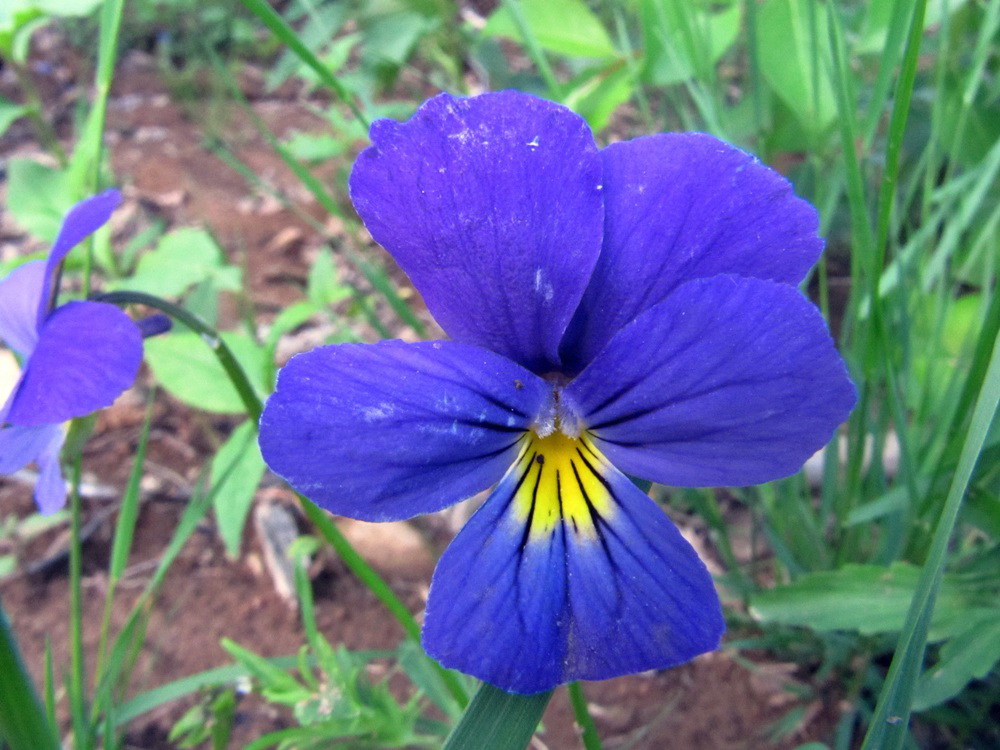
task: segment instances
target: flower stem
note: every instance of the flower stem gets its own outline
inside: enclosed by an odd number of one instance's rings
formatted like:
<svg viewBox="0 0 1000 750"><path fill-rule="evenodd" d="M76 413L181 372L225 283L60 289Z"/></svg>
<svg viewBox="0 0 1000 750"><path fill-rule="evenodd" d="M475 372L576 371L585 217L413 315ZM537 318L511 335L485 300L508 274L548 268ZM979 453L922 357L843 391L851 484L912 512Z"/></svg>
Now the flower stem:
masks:
<svg viewBox="0 0 1000 750"><path fill-rule="evenodd" d="M523 750L528 745L554 691L527 696L508 693L484 682L444 745L444 750L470 750L474 748L489 748L493 750Z"/></svg>
<svg viewBox="0 0 1000 750"><path fill-rule="evenodd" d="M89 746L87 735L85 697L85 673L82 630L83 615L82 610L82 575L81 502L79 491L82 469L82 456L77 452L72 461L72 477L69 501L71 521L71 531L69 543L70 632L70 652L71 662L69 692L70 712L76 748L84 748Z"/></svg>
<svg viewBox="0 0 1000 750"><path fill-rule="evenodd" d="M593 720L589 713L586 700L582 687L578 681L568 684L568 691L576 722L582 730L582 741L586 750L602 750L602 745Z"/></svg>

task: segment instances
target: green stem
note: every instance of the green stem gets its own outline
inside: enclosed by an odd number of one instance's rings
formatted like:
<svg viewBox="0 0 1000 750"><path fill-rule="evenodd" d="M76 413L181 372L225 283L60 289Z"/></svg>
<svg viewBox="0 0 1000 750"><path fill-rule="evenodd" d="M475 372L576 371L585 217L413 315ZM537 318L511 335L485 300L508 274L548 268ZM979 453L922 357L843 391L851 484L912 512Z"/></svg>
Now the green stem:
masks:
<svg viewBox="0 0 1000 750"><path fill-rule="evenodd" d="M12 630L1 603L0 606L0 703L0 744L6 743L13 750L58 750L59 743L53 727L48 721L31 679L26 670Z"/></svg>
<svg viewBox="0 0 1000 750"><path fill-rule="evenodd" d="M601 742L596 727L587 707L587 702L582 687L578 681L568 684L568 691L576 722L582 730L582 741L586 750L602 750Z"/></svg>
<svg viewBox="0 0 1000 750"><path fill-rule="evenodd" d="M27 101L27 114L33 125L36 135L44 148L57 159L60 167L65 167L67 163L67 157L59 142L58 137L53 127L44 116L44 106L32 79L24 65L10 58L6 58L5 62L9 64L15 75L19 86Z"/></svg>
<svg viewBox="0 0 1000 750"><path fill-rule="evenodd" d="M69 499L71 522L69 558L70 618L70 650L71 664L69 694L71 719L76 748L89 747L86 723L85 690L85 670L82 631L83 614L82 609L82 576L81 501L79 491L82 469L82 456L78 453L72 460L72 481Z"/></svg>

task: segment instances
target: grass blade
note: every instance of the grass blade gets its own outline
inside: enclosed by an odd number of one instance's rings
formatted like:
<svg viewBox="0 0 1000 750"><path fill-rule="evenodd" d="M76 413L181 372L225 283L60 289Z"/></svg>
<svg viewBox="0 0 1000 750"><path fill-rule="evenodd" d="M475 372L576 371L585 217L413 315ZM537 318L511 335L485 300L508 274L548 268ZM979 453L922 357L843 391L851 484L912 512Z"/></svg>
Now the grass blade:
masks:
<svg viewBox="0 0 1000 750"><path fill-rule="evenodd" d="M979 393L954 476L931 542L927 558L869 728L861 750L901 749L908 732L908 723L914 689L923 660L931 616L947 557L948 544L957 520L962 501L1000 401L1000 334L993 341L993 351L982 388Z"/></svg>
<svg viewBox="0 0 1000 750"><path fill-rule="evenodd" d="M552 691L529 696L509 694L491 685L484 683L477 692L465 713L445 743L444 750L477 750L484 747L493 750L523 750L528 745L552 695Z"/></svg>

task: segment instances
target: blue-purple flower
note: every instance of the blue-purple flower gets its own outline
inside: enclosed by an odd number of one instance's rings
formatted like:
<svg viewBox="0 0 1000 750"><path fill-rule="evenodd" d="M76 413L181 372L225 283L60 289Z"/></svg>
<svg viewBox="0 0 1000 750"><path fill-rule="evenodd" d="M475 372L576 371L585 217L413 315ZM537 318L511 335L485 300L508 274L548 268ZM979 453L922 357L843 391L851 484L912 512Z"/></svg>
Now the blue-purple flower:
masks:
<svg viewBox="0 0 1000 750"><path fill-rule="evenodd" d="M815 209L795 197L788 181L736 148L703 134L654 135L597 149L585 121L561 106L512 91L461 99L442 94L428 102L407 122L377 121L349 179L353 203L373 238L391 253L413 282L451 341L323 347L295 357L284 368L262 417L260 441L266 462L295 488L331 512L365 520L401 519L439 510L493 486L493 491L442 556L432 580L423 633L424 647L441 663L516 693L535 693L575 679L600 679L679 664L717 647L724 628L719 602L707 569L668 518L626 475L678 487L742 486L792 475L830 436L855 403L854 389L818 311L795 289L822 252Z"/></svg>
<svg viewBox="0 0 1000 750"><path fill-rule="evenodd" d="M22 374L0 411L0 474L13 473L34 460L40 469L34 496L41 512L51 513L65 505L66 491L58 457L65 438L64 422L110 405L134 380L142 358L142 338L140 330L123 312L113 305L89 301L76 301L56 306L59 271L63 259L75 246L106 223L121 200L117 191L108 191L77 204L67 213L47 261L39 260L23 264L0 281L0 339L22 359Z"/></svg>

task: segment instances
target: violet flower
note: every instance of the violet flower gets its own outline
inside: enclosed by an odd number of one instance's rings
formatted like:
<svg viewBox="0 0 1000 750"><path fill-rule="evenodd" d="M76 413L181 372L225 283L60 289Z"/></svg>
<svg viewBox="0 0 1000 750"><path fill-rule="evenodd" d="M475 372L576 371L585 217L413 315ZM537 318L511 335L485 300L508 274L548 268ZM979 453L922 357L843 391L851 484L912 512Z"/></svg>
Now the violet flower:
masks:
<svg viewBox="0 0 1000 750"><path fill-rule="evenodd" d="M423 632L425 650L444 664L512 692L531 694L577 679L601 679L680 664L717 647L724 627L717 594L705 566L664 513L626 475L685 487L742 486L787 477L828 440L855 403L855 391L818 311L796 288L822 251L815 209L795 197L788 181L733 146L702 134L655 135L598 149L584 120L563 107L513 91L460 99L443 94L429 101L407 122L378 121L371 128L372 147L361 153L349 181L353 203L371 234L407 273L452 341L329 346L296 356L284 368L262 416L260 442L267 464L299 491L332 513L372 521L403 519L440 510L495 485L493 492L445 551L432 579Z"/></svg>
<svg viewBox="0 0 1000 750"><path fill-rule="evenodd" d="M40 469L34 496L41 513L53 513L65 504L66 491L58 457L65 438L64 422L110 405L135 379L142 357L142 336L139 328L117 306L84 300L55 307L60 263L75 246L106 223L121 200L117 191L108 191L77 204L67 213L47 261L33 261L19 267L0 281L0 339L22 358L22 374L0 411L0 474L11 474L34 460Z"/></svg>

